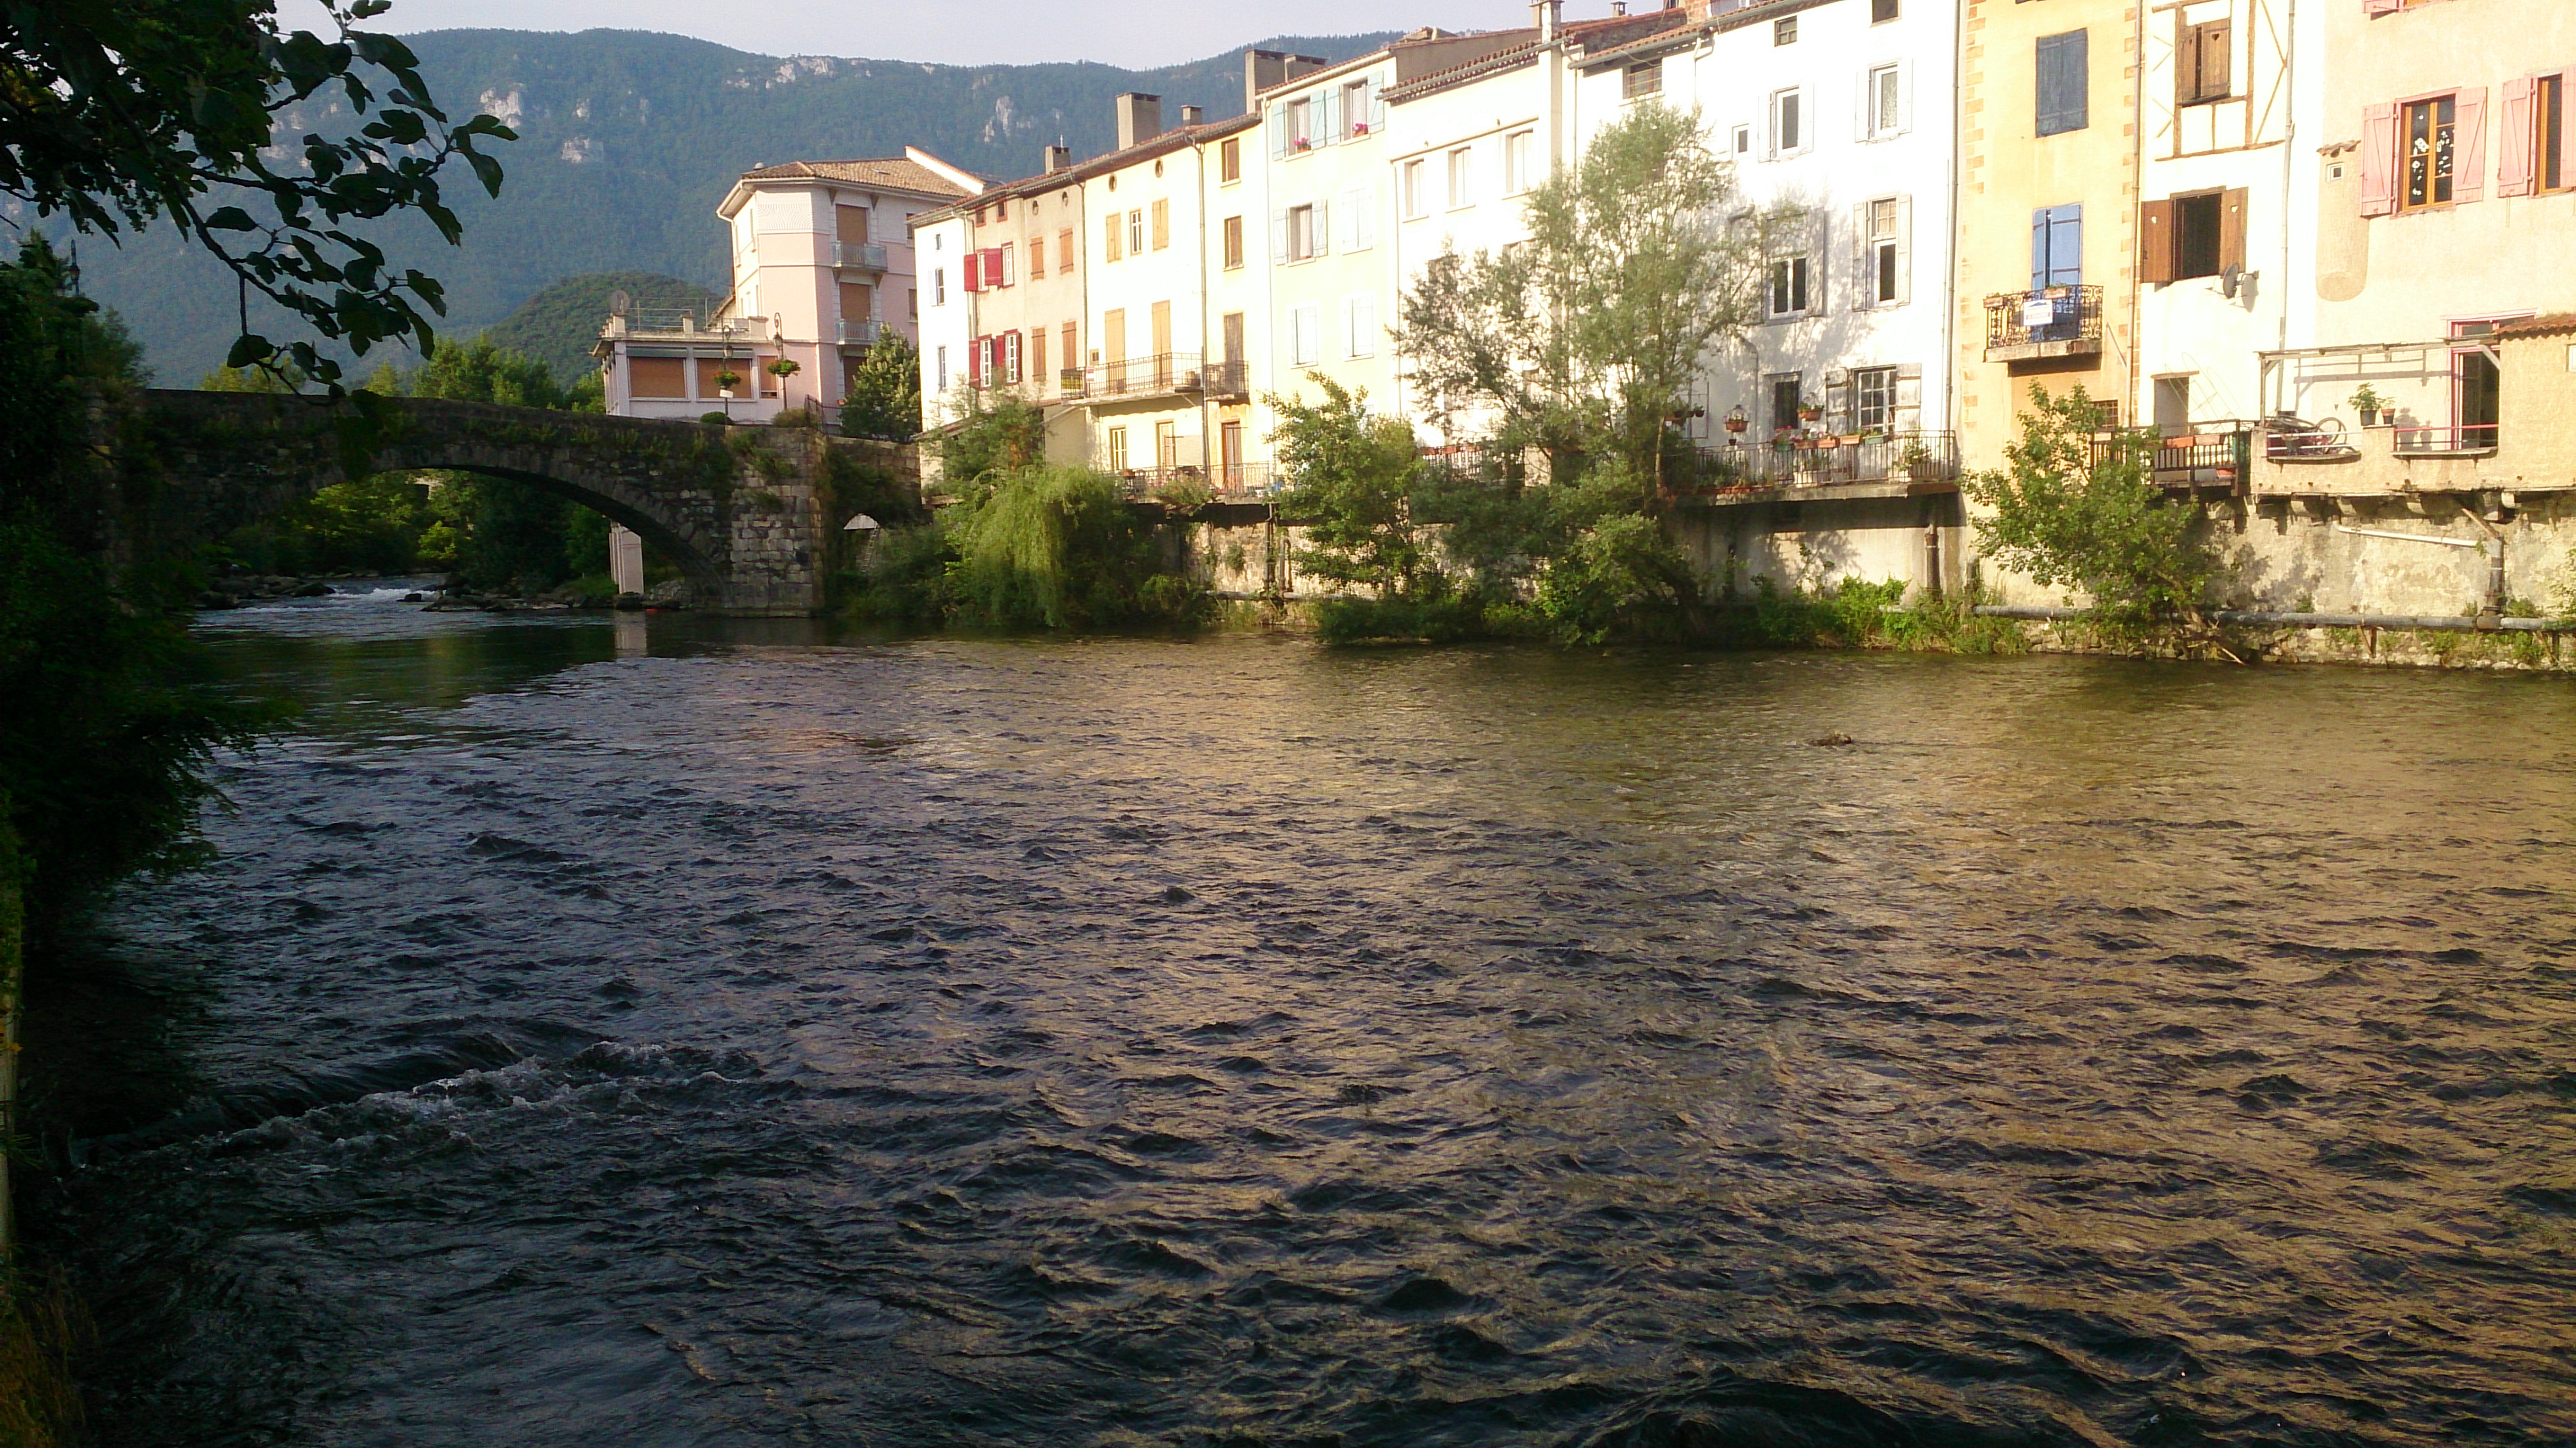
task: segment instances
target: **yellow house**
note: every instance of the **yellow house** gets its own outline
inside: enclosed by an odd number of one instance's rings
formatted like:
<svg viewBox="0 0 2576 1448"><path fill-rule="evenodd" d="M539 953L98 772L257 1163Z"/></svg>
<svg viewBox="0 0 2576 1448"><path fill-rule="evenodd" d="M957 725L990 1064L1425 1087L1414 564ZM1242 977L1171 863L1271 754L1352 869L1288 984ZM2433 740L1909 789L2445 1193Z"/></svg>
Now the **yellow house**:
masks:
<svg viewBox="0 0 2576 1448"><path fill-rule="evenodd" d="M1963 462L1970 468L1998 467L2035 382L2059 394L2078 384L2104 405L2106 423L2121 422L2120 404L2136 394L2135 298L2138 192L2135 94L2139 0L1967 0L1962 33L1959 197L1955 281L1959 429Z"/></svg>

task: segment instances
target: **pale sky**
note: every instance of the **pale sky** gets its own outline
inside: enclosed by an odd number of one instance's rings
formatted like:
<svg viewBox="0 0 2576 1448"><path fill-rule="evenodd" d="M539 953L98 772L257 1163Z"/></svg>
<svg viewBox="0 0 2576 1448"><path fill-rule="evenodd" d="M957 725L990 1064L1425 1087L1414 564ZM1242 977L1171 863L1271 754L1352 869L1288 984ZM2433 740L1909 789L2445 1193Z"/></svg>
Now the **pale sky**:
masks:
<svg viewBox="0 0 2576 1448"><path fill-rule="evenodd" d="M455 28L500 28L563 31L611 28L673 32L767 55L809 54L966 64L1093 60L1137 69L1200 59L1277 34L1325 35L1434 26L1457 29L1496 29L1529 25L1531 9L1524 0L1309 0L1302 3L1124 4L1103 0L1061 0L1043 5L827 0L767 0L710 4L703 0L396 0L392 11L367 27L405 34ZM279 15L289 28L323 29L320 8L310 0L280 0ZM1565 7L1569 18L1609 13L1608 0L1576 0Z"/></svg>

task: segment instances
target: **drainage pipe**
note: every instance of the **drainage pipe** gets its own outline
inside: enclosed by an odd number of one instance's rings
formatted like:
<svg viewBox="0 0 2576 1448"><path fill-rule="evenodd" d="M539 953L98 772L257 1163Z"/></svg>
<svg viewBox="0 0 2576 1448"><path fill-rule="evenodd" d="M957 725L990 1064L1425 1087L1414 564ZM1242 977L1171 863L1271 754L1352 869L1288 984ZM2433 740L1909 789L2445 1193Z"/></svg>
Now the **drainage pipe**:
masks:
<svg viewBox="0 0 2576 1448"><path fill-rule="evenodd" d="M2400 629L2450 631L2505 631L2550 633L2576 633L2576 619L2446 615L2420 616L2367 613L2339 613L2215 610L2206 616L2220 624L2266 627ZM1971 610L1974 615L2040 621L2076 620L2087 616L2088 610L2063 606L1978 605Z"/></svg>

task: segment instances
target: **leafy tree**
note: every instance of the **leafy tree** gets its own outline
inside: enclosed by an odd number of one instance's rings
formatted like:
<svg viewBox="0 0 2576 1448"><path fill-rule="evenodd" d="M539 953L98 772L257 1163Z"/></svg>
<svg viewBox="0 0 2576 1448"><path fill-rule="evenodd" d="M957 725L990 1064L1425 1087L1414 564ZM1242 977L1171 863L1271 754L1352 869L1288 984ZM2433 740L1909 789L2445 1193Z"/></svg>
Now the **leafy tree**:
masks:
<svg viewBox="0 0 2576 1448"><path fill-rule="evenodd" d="M1990 557L2045 587L2065 586L2086 596L2088 621L2108 635L2141 643L2159 639L2236 658L2203 608L2218 567L2193 508L2169 504L2149 480L2154 440L2129 432L2099 440L2099 408L2078 385L2060 399L2034 383L2031 408L2021 417L2019 438L2006 448L2007 468L1964 478L1962 491L1986 512L1976 525Z"/></svg>
<svg viewBox="0 0 2576 1448"><path fill-rule="evenodd" d="M964 415L935 441L944 487L954 496L970 499L1008 475L1040 465L1044 459L1045 425L1043 409L1012 393L994 397L978 390L964 390Z"/></svg>
<svg viewBox="0 0 2576 1448"><path fill-rule="evenodd" d="M430 502L435 521L423 531L424 561L447 562L467 588L535 592L606 568L605 526L582 520L587 510L529 484L509 479L443 474ZM485 334L465 344L443 339L411 380L413 396L556 409L595 405L595 393L560 386L543 362L496 344Z"/></svg>
<svg viewBox="0 0 2576 1448"><path fill-rule="evenodd" d="M433 341L431 314L445 311L441 284L417 270L402 270L351 225L408 213L426 217L453 246L462 229L443 199L439 174L452 159L467 162L486 191L497 196L503 171L479 144L515 138L496 118L478 114L453 125L431 99L412 50L391 36L354 28L388 9L387 0L318 0L337 36L280 30L271 0L59 0L10 6L0 53L0 188L45 216L64 215L78 230L116 235L166 220L232 271L245 297L255 289L318 334L363 353L385 340ZM249 331L246 303L229 366L293 364L304 375L336 389L341 368L307 338L281 345ZM308 133L294 159L273 165L275 112L329 95L358 121L347 134Z"/></svg>
<svg viewBox="0 0 2576 1448"><path fill-rule="evenodd" d="M1403 420L1374 415L1365 407L1365 396L1317 374L1325 401L1314 405L1275 395L1268 399L1281 421L1272 441L1289 484L1275 502L1280 515L1307 524L1309 543L1297 552L1296 565L1309 575L1345 586L1360 585L1385 598L1415 594L1439 580L1429 549L1415 519L1413 494L1422 472L1412 430Z"/></svg>
<svg viewBox="0 0 2576 1448"><path fill-rule="evenodd" d="M888 333L865 353L860 363L850 372L842 405L842 431L852 436L909 442L923 431L918 352L901 334Z"/></svg>
<svg viewBox="0 0 2576 1448"><path fill-rule="evenodd" d="M1206 607L1206 592L1166 568L1152 521L1128 501L1121 480L1083 469L1036 465L999 477L981 496L947 510L940 523L957 557L946 569L945 590L957 621L985 627L1104 628L1156 622L1195 622Z"/></svg>
<svg viewBox="0 0 2576 1448"><path fill-rule="evenodd" d="M1736 194L1730 167L1716 158L1698 116L1650 101L1594 136L1576 168L1558 170L1523 203L1531 240L1505 252L1435 257L1401 303L1399 337L1425 396L1434 399L1447 425L1468 411L1488 414L1496 442L1509 451L1541 444L1562 460L1578 450L1605 446L1625 457L1638 475L1660 486L1665 434L1711 350L1757 320L1764 217L1728 217Z"/></svg>

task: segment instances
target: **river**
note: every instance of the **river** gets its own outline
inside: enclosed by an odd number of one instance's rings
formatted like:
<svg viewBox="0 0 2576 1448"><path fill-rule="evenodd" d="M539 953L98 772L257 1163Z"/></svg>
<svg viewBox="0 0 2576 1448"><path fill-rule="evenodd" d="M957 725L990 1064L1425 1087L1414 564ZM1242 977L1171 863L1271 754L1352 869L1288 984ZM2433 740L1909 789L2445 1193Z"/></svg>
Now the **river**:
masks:
<svg viewBox="0 0 2576 1448"><path fill-rule="evenodd" d="M2576 1439L2576 692L2560 679L2024 657L1321 649L1302 639L832 640L806 624L425 614L383 594L208 617L225 669L311 704L291 736L225 766L215 866L131 892L114 918L121 951L191 1004L170 1026L197 1099L152 1127L90 1142L56 1215L114 1298L110 1442L336 1445L1393 1445L2565 1443Z"/></svg>

